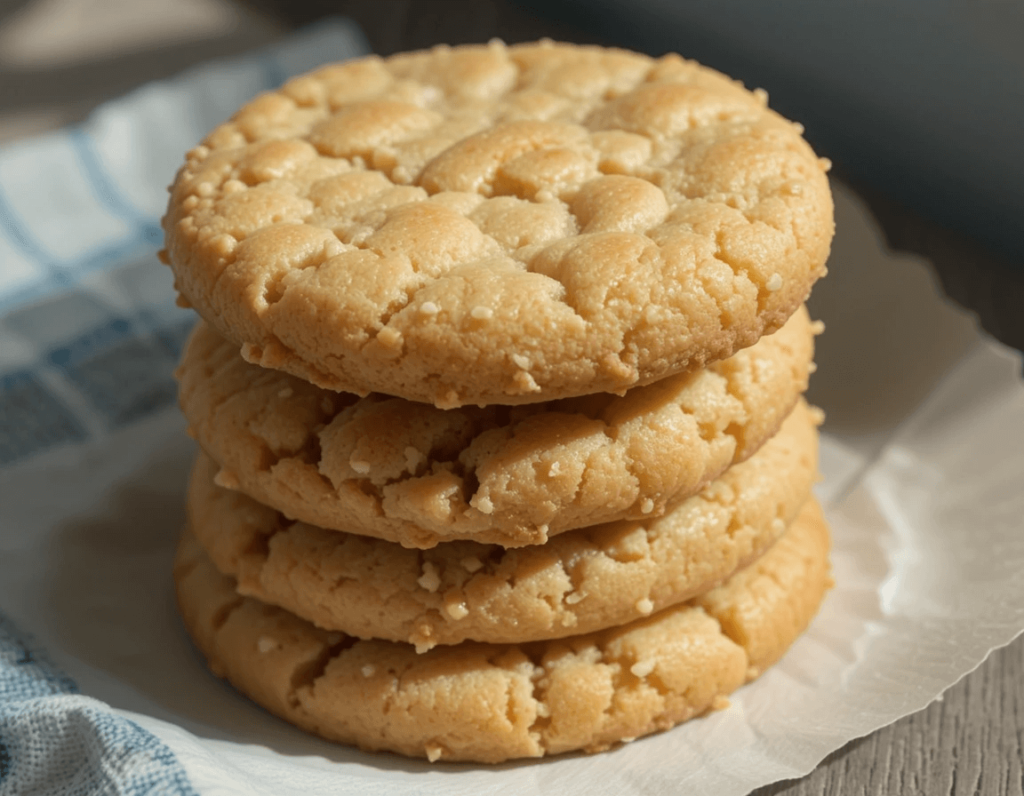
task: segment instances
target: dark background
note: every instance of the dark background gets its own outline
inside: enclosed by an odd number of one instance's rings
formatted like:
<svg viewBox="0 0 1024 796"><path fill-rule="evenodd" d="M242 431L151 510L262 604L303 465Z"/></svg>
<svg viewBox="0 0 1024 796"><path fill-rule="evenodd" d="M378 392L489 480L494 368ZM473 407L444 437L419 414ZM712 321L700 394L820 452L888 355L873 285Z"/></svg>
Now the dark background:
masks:
<svg viewBox="0 0 1024 796"><path fill-rule="evenodd" d="M177 73L193 64L259 47L298 27L332 15L347 15L361 25L373 49L381 55L443 43L481 42L496 36L512 43L541 37L624 46L654 54L677 51L769 92L773 108L803 123L812 146L835 163L834 175L852 186L869 204L892 248L922 254L934 267L948 296L977 314L982 326L1000 341L1024 351L1024 61L1024 0L646 0L0 0L0 142L82 119L92 107L145 82ZM92 39L104 40L103 25L129 35L120 47L95 48L82 57L19 62L11 40L34 14L36 29L45 31L35 48L59 51L70 39L68 27L89 28ZM140 34L133 46L131 30L146 34L145 14L168 29L160 40ZM196 24L174 28L175 14Z"/></svg>
<svg viewBox="0 0 1024 796"><path fill-rule="evenodd" d="M848 182L870 205L891 247L924 255L934 266L948 296L977 314L983 328L1006 344L1024 351L1024 3L935 1L928 3L828 2L733 0L729 3L664 0L428 0L247 0L249 5L292 26L307 24L332 13L349 16L361 25L374 51L382 55L444 43L482 42L497 36L510 43L542 38L630 47L655 55L674 50L768 91L773 108L804 123L808 140L835 164L834 175Z"/></svg>
<svg viewBox="0 0 1024 796"><path fill-rule="evenodd" d="M297 27L331 15L347 15L361 26L374 50L382 55L444 43L480 42L496 36L512 43L541 37L626 46L656 54L672 49L769 91L772 106L805 124L809 141L835 164L834 175L851 185L868 202L892 247L921 254L933 265L948 295L977 314L984 328L1005 343L1024 349L1024 12L1021 0L904 0L900 2L829 0L587 0L223 0L223 7L243 10L236 19L204 33L119 52L95 53L71 65L25 65L5 58L0 44L0 114L47 118L4 131L7 140L84 117L93 106L147 81L174 74L196 63L256 48ZM947 692L944 700L836 751L806 779L761 788L756 795L933 793L1021 795L1024 791L1024 640L1016 640ZM30 8L43 0L0 0L0 29Z"/></svg>

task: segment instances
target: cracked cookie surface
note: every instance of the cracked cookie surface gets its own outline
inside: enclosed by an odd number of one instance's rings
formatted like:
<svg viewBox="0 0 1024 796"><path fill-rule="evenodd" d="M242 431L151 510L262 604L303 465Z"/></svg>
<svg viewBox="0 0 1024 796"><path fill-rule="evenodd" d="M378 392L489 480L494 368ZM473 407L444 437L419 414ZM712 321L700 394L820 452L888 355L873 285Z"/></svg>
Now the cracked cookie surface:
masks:
<svg viewBox="0 0 1024 796"><path fill-rule="evenodd" d="M201 323L187 344L178 373L180 402L194 437L222 468L218 481L309 524L384 538L411 547L428 548L441 541L468 539L510 547L538 543L565 530L625 518L657 517L670 505L694 493L732 464L748 458L778 427L806 387L812 358L814 326L802 306L779 331L701 372L673 376L618 396L603 394L519 407L466 407L452 411L376 394L362 399L318 388L300 379L246 363L229 344Z"/></svg>
<svg viewBox="0 0 1024 796"><path fill-rule="evenodd" d="M166 252L180 296L255 364L281 369L332 390L395 395L444 407L535 402L601 391L617 392L726 357L782 325L823 273L834 227L826 168L800 136L800 128L766 108L766 96L674 54L657 59L618 50L547 43L507 47L496 43L352 61L325 67L253 100L190 152L176 178L164 223Z"/></svg>
<svg viewBox="0 0 1024 796"><path fill-rule="evenodd" d="M519 645L495 645L470 642L417 654L409 644L353 638L321 629L281 609L237 594L233 580L217 571L188 531L182 538L175 564L177 595L184 622L211 669L265 708L311 733L369 750L387 750L431 760L492 762L579 750L592 752L668 728L725 704L725 696L775 662L808 625L831 583L828 560L829 535L819 507L812 498L780 540L756 562L704 596L618 628L558 640Z"/></svg>
<svg viewBox="0 0 1024 796"><path fill-rule="evenodd" d="M427 551L410 550L385 541L337 532L287 520L283 515L241 494L214 485L215 463L200 453L189 487L189 519L191 530L218 569L237 580L239 594L277 605L327 630L338 630L352 636L409 642L419 651L468 640L514 643L579 634L622 624L703 593L764 552L790 524L810 494L817 472L816 413L801 402L773 438L746 462L733 466L701 492L656 519L623 521L570 531L542 545L511 549L471 542L448 542Z"/></svg>

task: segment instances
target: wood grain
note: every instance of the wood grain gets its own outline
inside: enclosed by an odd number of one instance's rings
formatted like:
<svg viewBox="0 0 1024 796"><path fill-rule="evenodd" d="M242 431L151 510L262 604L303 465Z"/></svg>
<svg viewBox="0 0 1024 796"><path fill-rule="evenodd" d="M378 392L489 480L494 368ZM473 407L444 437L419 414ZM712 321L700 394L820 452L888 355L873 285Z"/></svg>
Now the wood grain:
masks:
<svg viewBox="0 0 1024 796"><path fill-rule="evenodd" d="M978 668L926 708L845 746L825 759L814 772L802 779L773 784L756 790L751 796L874 796L878 794L948 794L954 796L1024 796L1024 636L994 653Z"/></svg>

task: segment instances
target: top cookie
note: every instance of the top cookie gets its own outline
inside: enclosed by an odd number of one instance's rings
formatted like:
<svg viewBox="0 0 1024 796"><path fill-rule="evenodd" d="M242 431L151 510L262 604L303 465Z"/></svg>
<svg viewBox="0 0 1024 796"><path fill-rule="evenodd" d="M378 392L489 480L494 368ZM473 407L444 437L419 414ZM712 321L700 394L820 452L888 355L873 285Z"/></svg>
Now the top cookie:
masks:
<svg viewBox="0 0 1024 796"><path fill-rule="evenodd" d="M497 43L352 61L323 68L253 100L191 152L176 179L164 225L169 259L180 295L252 362L289 372L323 387L363 394L375 391L450 408L467 404L520 404L601 391L616 392L721 359L783 325L823 272L832 234L832 204L824 165L800 136L800 128L767 109L764 92L749 92L720 74L673 55L655 59L625 51L544 43L510 47Z"/></svg>

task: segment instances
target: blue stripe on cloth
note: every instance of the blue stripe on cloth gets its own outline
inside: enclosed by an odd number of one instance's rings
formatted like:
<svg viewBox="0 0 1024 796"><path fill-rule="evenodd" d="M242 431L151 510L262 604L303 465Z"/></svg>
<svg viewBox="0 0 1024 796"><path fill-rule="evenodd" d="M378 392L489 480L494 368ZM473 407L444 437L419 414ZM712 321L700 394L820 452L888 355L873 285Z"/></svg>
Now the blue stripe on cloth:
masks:
<svg viewBox="0 0 1024 796"><path fill-rule="evenodd" d="M336 19L292 36L263 53L200 66L175 79L142 87L127 97L100 107L83 125L0 148L0 341L0 354L0 425L0 467L62 445L103 442L93 438L174 402L173 368L195 316L174 306L170 275L156 266L154 254L163 239L158 220L166 204L165 188L187 149L249 97L323 63L363 54L369 50L357 27ZM0 613L0 796L83 796L95 794L197 796L184 768L161 739L84 694Z"/></svg>
<svg viewBox="0 0 1024 796"><path fill-rule="evenodd" d="M9 464L55 446L85 440L87 436L85 429L70 409L42 383L33 371L26 369L0 376L0 466Z"/></svg>
<svg viewBox="0 0 1024 796"><path fill-rule="evenodd" d="M55 281L56 276L47 263L38 261L26 253L23 248L14 238L15 233L10 228L13 219L0 206L0 297L18 295L30 296L42 286ZM5 301L0 298L0 306Z"/></svg>
<svg viewBox="0 0 1024 796"><path fill-rule="evenodd" d="M24 234L30 236L34 247L59 266L80 261L92 253L109 248L134 235L133 226L98 202L95 190L83 168L68 132L57 132L12 145L0 152L0 176L10 208Z"/></svg>
<svg viewBox="0 0 1024 796"><path fill-rule="evenodd" d="M89 183L97 197L115 214L134 226L136 230L136 239L140 238L153 246L160 246L163 242L163 231L157 219L142 213L118 189L110 177L102 161L97 154L91 138L87 132L79 126L67 130L70 140Z"/></svg>
<svg viewBox="0 0 1024 796"><path fill-rule="evenodd" d="M0 796L41 796L54 793L63 796L89 796L96 794L198 796L176 756L157 737L93 699L79 695L76 684L60 670L0 612Z"/></svg>
<svg viewBox="0 0 1024 796"><path fill-rule="evenodd" d="M3 189L3 182L0 180L0 230L13 246L33 262L41 266L41 274L54 278L60 279L56 261L42 248L15 214L14 210Z"/></svg>
<svg viewBox="0 0 1024 796"><path fill-rule="evenodd" d="M186 312L168 314L160 308L142 307L130 317L111 315L74 336L48 348L39 363L0 375L0 468L56 446L85 441L89 434L76 415L39 375L38 370L45 368L59 375L65 388L80 396L106 429L115 429L174 404L177 394L173 373L185 340L194 324L194 316ZM60 302L49 302L36 309L35 316L52 304L57 312L77 294L67 294Z"/></svg>
<svg viewBox="0 0 1024 796"><path fill-rule="evenodd" d="M62 372L65 377L89 402L93 410L113 429L174 403L178 391L172 375L177 359L168 355L165 346L142 334L128 318L112 317L105 323L50 351L47 357L48 363Z"/></svg>
<svg viewBox="0 0 1024 796"><path fill-rule="evenodd" d="M157 246L141 233L119 241L109 247L90 252L81 259L59 264L51 263L33 279L29 280L5 295L0 294L0 315L15 308L33 303L41 298L72 287L88 275L101 270L111 269L142 257L151 259L155 268Z"/></svg>

